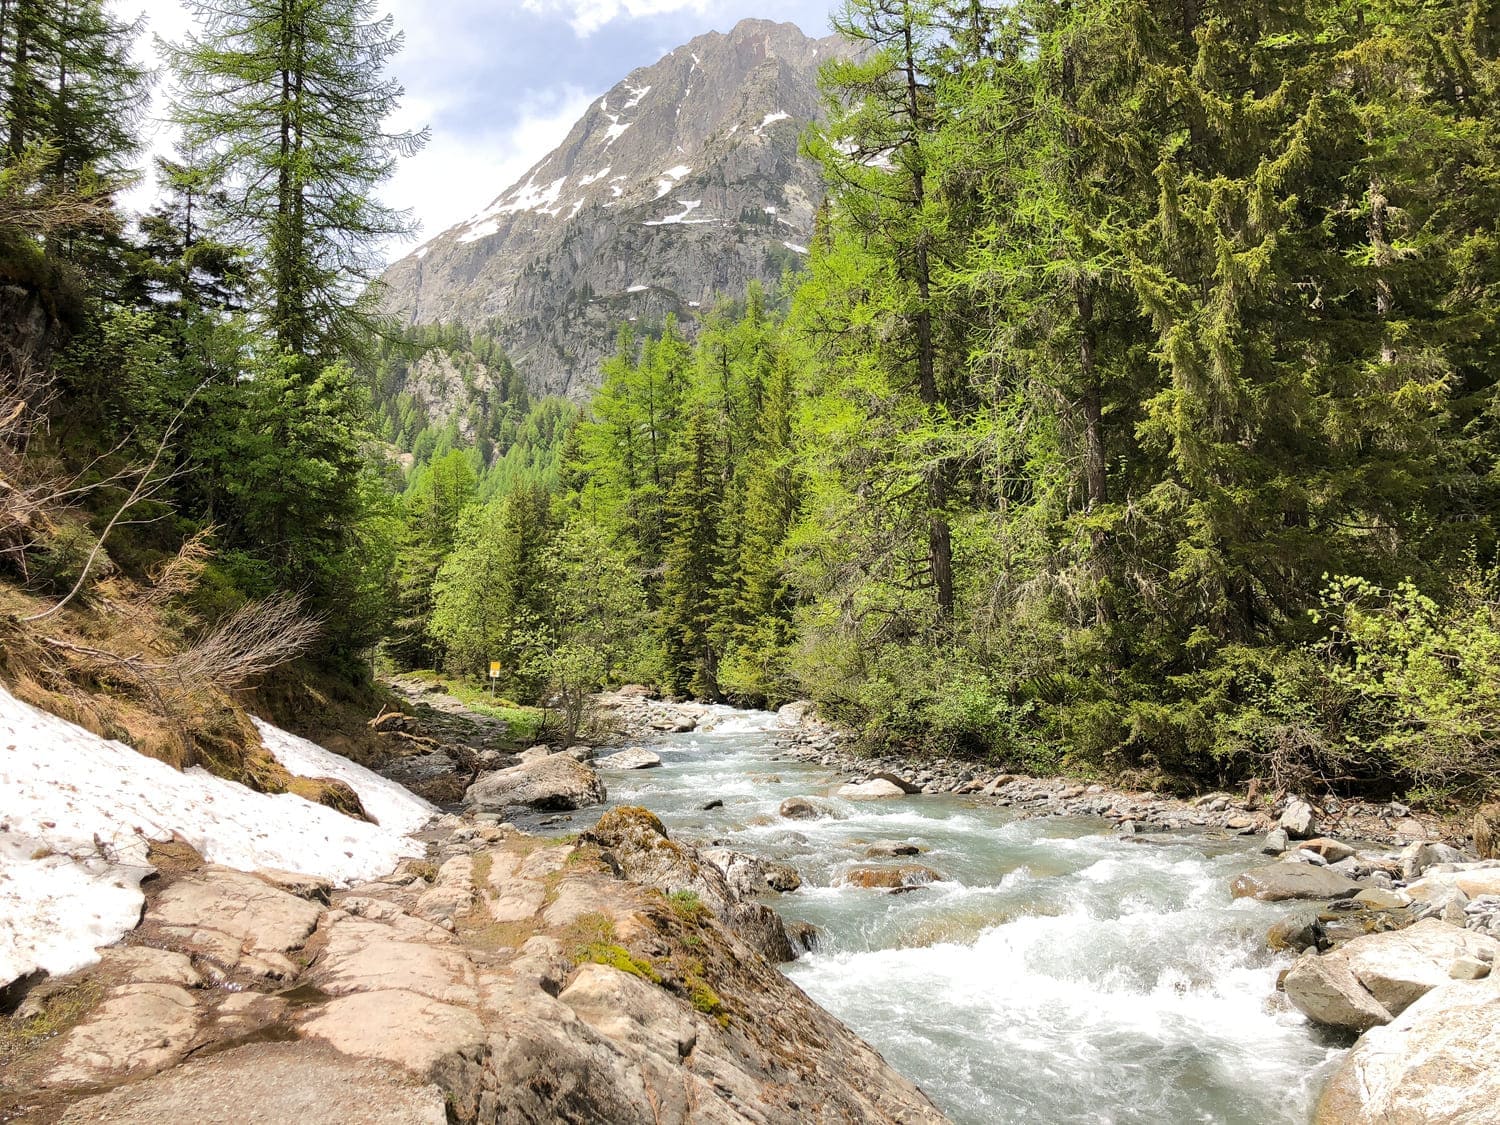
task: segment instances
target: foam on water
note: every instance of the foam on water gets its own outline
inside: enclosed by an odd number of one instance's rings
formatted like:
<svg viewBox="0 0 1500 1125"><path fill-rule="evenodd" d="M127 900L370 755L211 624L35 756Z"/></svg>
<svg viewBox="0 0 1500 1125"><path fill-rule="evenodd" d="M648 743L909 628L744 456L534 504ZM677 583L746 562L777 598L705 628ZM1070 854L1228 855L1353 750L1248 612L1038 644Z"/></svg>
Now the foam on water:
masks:
<svg viewBox="0 0 1500 1125"><path fill-rule="evenodd" d="M802 890L768 900L786 916L812 922L820 930L821 950L786 967L790 978L870 1041L958 1122L1160 1122L1295 1123L1307 1121L1319 1081L1340 1050L1321 1042L1274 991L1275 973L1287 963L1265 953L1263 934L1286 908L1228 898L1228 882L1257 859L1250 842L1184 838L1124 839L1108 834L1108 822L1086 818L1014 819L1004 810L962 798L928 796L858 803L832 796L840 780L824 768L779 756L772 742L777 716L713 707L696 733L659 739L662 768L608 776L615 802L644 804L660 814L675 834L786 860L802 873ZM853 865L918 862L940 872L945 879L901 895L839 884ZM781 801L794 794L809 797L833 814L818 820L790 821L776 815ZM913 842L922 854L898 861L865 856L872 842ZM725 802L705 811L709 797Z"/></svg>

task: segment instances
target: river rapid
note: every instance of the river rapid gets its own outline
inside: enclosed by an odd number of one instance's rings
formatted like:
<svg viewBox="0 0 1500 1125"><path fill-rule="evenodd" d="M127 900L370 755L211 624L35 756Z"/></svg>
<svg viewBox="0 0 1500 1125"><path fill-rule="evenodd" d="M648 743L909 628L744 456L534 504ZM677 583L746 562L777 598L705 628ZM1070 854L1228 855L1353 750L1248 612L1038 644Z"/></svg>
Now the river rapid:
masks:
<svg viewBox="0 0 1500 1125"><path fill-rule="evenodd" d="M786 861L801 873L802 889L766 900L786 917L818 926L819 949L784 968L792 980L866 1039L958 1123L1307 1123L1319 1086L1343 1048L1321 1037L1274 992L1275 975L1290 962L1265 952L1264 933L1288 908L1228 897L1232 876L1260 862L1255 839L1196 836L1115 837L1107 821L1085 818L1016 819L1009 811L972 798L925 795L858 803L827 796L843 779L823 767L797 760L775 742L775 715L716 708L695 733L660 736L649 745L663 759L660 769L604 772L613 805L640 804L658 813L674 836ZM900 894L839 884L850 867L919 861L944 875L943 881ZM835 812L816 821L782 819L777 808L789 796L810 796ZM875 842L907 842L923 850L909 860L865 858Z"/></svg>

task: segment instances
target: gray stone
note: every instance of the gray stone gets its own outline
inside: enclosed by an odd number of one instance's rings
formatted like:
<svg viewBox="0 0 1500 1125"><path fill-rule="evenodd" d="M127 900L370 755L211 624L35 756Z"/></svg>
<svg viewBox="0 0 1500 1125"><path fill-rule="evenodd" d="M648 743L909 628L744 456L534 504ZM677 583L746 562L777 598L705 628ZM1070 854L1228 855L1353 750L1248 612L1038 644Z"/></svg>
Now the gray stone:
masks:
<svg viewBox="0 0 1500 1125"><path fill-rule="evenodd" d="M1459 863L1465 859L1462 853L1446 844L1428 842L1414 842L1403 849L1400 856L1402 877L1409 883L1417 879L1429 868L1440 864Z"/></svg>
<svg viewBox="0 0 1500 1125"><path fill-rule="evenodd" d="M569 811L605 802L608 793L603 782L593 770L565 755L553 754L518 766L481 775L465 794L465 804L478 811L508 812L512 810Z"/></svg>
<svg viewBox="0 0 1500 1125"><path fill-rule="evenodd" d="M1269 832L1261 850L1265 854L1278 856L1287 850L1290 845L1290 840L1286 830L1278 827Z"/></svg>
<svg viewBox="0 0 1500 1125"><path fill-rule="evenodd" d="M1304 839L1312 836L1315 822L1312 808L1306 801L1294 797L1289 802L1278 822L1280 827L1285 830L1291 839Z"/></svg>
<svg viewBox="0 0 1500 1125"><path fill-rule="evenodd" d="M1287 997L1298 1010L1316 1023L1360 1032L1391 1021L1392 1015L1365 987L1342 958L1332 955L1322 955L1310 948L1298 960L1284 978L1283 985Z"/></svg>
<svg viewBox="0 0 1500 1125"><path fill-rule="evenodd" d="M1280 862L1252 869L1237 877L1231 885L1232 897L1251 897L1264 901L1279 901L1291 899L1336 899L1352 897L1361 889L1359 884L1325 867L1317 867L1307 864Z"/></svg>

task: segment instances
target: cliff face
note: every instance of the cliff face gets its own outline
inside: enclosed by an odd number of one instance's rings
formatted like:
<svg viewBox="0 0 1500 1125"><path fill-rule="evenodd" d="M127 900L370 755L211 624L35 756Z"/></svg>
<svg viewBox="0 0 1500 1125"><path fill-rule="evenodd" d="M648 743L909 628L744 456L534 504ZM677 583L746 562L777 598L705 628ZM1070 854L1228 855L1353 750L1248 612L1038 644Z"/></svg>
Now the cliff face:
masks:
<svg viewBox="0 0 1500 1125"><path fill-rule="evenodd" d="M409 324L454 321L475 326L491 324L532 392L583 396L598 380L598 368L622 322L656 323L671 312L688 324L719 295L738 295L752 279L772 286L805 255L822 189L817 167L798 153L801 130L818 115L817 68L846 47L839 38L809 39L793 25L747 19L728 34L707 33L630 75L589 107L561 145L475 216L439 235L390 267L385 276L387 308Z"/></svg>

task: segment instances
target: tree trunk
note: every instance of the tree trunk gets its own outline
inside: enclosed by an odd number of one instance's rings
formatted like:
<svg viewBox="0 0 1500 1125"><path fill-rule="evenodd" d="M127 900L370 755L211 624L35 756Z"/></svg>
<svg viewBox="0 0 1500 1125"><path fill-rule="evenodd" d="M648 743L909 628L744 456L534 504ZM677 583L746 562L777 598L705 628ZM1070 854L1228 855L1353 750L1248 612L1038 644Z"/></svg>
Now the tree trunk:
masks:
<svg viewBox="0 0 1500 1125"><path fill-rule="evenodd" d="M939 612L945 617L951 616L954 608L954 584L952 560L951 530L945 514L949 496L946 466L938 464L928 483L928 545L933 582ZM915 321L919 398L928 408L937 407L939 400L936 378L936 350L933 336L931 312L931 272L925 232L919 231L913 258L913 272L919 300ZM909 22L903 28L905 49L904 64L907 87L908 111L913 128L920 128L922 122L912 28ZM919 163L912 171L913 206L919 214L925 203L925 171Z"/></svg>

